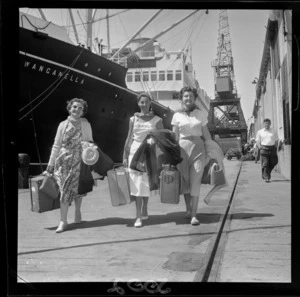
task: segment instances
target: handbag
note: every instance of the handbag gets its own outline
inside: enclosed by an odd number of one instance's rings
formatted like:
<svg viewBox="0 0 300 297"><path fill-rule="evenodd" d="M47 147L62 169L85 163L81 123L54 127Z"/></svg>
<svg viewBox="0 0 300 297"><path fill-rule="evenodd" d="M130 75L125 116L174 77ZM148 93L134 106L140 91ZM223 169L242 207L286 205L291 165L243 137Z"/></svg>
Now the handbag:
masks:
<svg viewBox="0 0 300 297"><path fill-rule="evenodd" d="M215 163L212 165L211 172L211 177L210 184L213 185L222 185L226 183L225 178L225 176L223 171L217 163Z"/></svg>
<svg viewBox="0 0 300 297"><path fill-rule="evenodd" d="M217 185L221 185L226 184L224 172L220 167L215 159L210 159L210 160L206 166L205 165L204 171L201 182L203 184Z"/></svg>
<svg viewBox="0 0 300 297"><path fill-rule="evenodd" d="M52 174L48 176L46 176L42 183L40 187L40 191L52 198L55 199L57 199L58 198L60 193L58 184L57 183Z"/></svg>
<svg viewBox="0 0 300 297"><path fill-rule="evenodd" d="M205 165L204 171L202 177L201 184L211 184L211 170L214 163L216 163L216 160L214 159L210 159L206 166Z"/></svg>
<svg viewBox="0 0 300 297"><path fill-rule="evenodd" d="M210 182L209 182L212 186L211 190L209 191L204 199L205 204L209 204L212 197L215 192L224 187L227 185L224 172L216 162L214 162L211 167L210 172Z"/></svg>

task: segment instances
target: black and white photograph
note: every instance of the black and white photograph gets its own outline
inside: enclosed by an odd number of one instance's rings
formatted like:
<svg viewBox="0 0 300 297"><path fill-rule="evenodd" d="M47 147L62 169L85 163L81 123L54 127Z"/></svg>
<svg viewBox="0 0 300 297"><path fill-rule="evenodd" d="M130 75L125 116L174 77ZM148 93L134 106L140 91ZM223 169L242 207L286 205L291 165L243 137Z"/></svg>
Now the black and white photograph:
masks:
<svg viewBox="0 0 300 297"><path fill-rule="evenodd" d="M299 114L299 29L294 29L295 15L299 18L299 10L294 14L293 6L233 7L210 7L159 5L143 8L125 4L107 6L95 1L85 7L74 2L55 7L21 6L17 8L16 64L19 77L15 85L10 85L16 97L5 100L14 100L16 123L15 134L8 142L14 155L15 197L13 204L17 213L15 222L16 264L14 275L17 286L30 286L65 284L107 283L101 294L119 296L130 294L175 295L178 287L205 283L216 284L269 286L279 284L288 288L293 283L292 266L292 194L292 174L297 174L295 182L299 185L299 165L292 158L292 118ZM2 56L4 67L8 61ZM5 220L10 216L6 211Z"/></svg>

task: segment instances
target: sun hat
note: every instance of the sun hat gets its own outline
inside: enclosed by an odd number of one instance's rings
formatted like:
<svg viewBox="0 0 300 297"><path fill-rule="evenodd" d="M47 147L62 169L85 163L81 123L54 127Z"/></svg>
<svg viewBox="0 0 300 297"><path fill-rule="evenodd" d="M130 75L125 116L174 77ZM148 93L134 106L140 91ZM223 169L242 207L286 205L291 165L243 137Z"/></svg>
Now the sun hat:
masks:
<svg viewBox="0 0 300 297"><path fill-rule="evenodd" d="M99 153L96 146L92 144L91 145L84 147L82 153L82 161L87 165L93 165L98 161L99 157Z"/></svg>

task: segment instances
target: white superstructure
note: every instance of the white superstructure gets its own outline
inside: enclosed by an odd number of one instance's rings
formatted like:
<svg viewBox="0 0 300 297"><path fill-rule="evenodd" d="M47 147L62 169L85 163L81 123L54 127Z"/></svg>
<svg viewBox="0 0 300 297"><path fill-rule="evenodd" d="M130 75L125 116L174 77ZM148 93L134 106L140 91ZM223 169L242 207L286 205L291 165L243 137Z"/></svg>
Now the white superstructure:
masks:
<svg viewBox="0 0 300 297"><path fill-rule="evenodd" d="M187 52L179 51L165 51L157 41L153 41L141 50L132 55L129 56L125 65L128 69L126 80L127 87L137 92L145 92L150 94L153 100L156 100L173 110L179 109L181 104L178 98L180 89L185 86L197 88L199 96L198 105L208 111L210 99L204 90L200 88L199 84L195 78L195 74L191 60ZM132 41L129 46L123 54L127 54L134 50L149 39L147 38L140 38Z"/></svg>

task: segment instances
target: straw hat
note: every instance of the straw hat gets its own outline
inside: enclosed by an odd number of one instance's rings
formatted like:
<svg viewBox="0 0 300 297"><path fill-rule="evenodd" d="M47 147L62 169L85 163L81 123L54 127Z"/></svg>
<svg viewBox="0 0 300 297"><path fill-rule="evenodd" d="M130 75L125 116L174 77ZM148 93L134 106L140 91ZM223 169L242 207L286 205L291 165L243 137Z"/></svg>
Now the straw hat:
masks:
<svg viewBox="0 0 300 297"><path fill-rule="evenodd" d="M96 146L87 146L89 147L85 147L82 152L82 161L87 165L93 165L98 161L99 157L99 153Z"/></svg>

